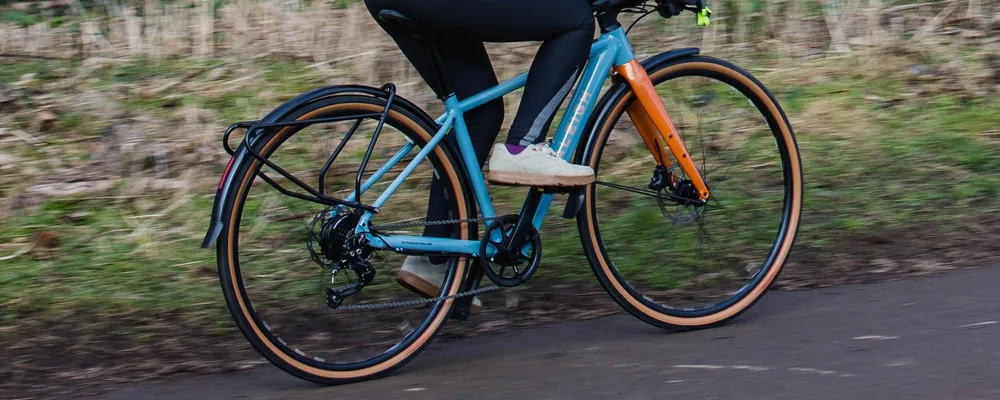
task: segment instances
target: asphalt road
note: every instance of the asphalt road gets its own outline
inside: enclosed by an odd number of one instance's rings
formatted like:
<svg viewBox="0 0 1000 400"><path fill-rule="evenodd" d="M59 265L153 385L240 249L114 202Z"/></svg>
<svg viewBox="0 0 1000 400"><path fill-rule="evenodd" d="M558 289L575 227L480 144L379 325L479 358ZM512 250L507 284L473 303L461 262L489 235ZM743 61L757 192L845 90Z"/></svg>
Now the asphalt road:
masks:
<svg viewBox="0 0 1000 400"><path fill-rule="evenodd" d="M483 336L435 345L394 375L385 379L339 387L319 387L296 379L268 365L242 372L189 378L162 384L128 387L103 395L108 399L450 399L476 400L551 399L797 399L1000 399L1000 266L893 282L788 293L771 293L733 324L711 330L679 334L664 333L626 315Z"/></svg>

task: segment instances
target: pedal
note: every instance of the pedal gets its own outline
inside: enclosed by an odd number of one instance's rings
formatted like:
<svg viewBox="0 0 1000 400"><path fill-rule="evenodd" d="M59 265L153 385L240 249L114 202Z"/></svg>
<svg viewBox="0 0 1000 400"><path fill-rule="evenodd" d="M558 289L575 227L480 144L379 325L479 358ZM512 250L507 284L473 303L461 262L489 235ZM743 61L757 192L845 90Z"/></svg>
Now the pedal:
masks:
<svg viewBox="0 0 1000 400"><path fill-rule="evenodd" d="M471 314L471 306L475 296L458 297L455 301L455 305L450 316L450 318L466 322ZM464 279L461 288L462 291L473 290L479 287L479 283L483 276L483 272L478 259L473 259L470 267L470 271Z"/></svg>
<svg viewBox="0 0 1000 400"><path fill-rule="evenodd" d="M584 192L582 188L577 188L574 190L569 192L569 196L564 210L562 216L565 219L570 219L575 218L583 207L584 201Z"/></svg>
<svg viewBox="0 0 1000 400"><path fill-rule="evenodd" d="M471 313L470 311L473 299L473 296L467 296L456 299L455 306L450 316L451 318L462 321L467 321Z"/></svg>
<svg viewBox="0 0 1000 400"><path fill-rule="evenodd" d="M526 185L515 183L511 183L491 180L487 178L487 182L492 185L507 187L529 187L533 189L538 190L544 193L559 194L569 194L579 190L586 185L570 186L540 186Z"/></svg>
<svg viewBox="0 0 1000 400"><path fill-rule="evenodd" d="M543 188L546 193L559 194L571 194L576 193L581 191L582 186L554 186L552 187L545 187Z"/></svg>

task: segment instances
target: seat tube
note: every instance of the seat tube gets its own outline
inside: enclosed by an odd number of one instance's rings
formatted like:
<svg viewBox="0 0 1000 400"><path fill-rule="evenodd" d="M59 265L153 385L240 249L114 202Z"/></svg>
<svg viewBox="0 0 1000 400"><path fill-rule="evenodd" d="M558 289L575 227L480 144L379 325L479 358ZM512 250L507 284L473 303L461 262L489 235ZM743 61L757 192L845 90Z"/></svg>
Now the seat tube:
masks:
<svg viewBox="0 0 1000 400"><path fill-rule="evenodd" d="M460 156L465 167L465 171L472 185L481 212L484 218L491 218L495 217L492 201L487 188L485 180L468 131L463 112L458 101L454 95L445 100L445 104L448 109L452 111L454 122L453 127L455 137L459 147Z"/></svg>

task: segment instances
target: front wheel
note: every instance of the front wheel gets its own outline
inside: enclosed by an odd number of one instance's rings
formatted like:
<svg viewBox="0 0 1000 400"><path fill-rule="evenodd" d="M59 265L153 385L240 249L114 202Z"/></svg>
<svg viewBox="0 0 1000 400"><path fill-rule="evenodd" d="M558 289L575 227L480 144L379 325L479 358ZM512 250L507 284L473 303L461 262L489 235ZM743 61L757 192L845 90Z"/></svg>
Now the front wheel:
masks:
<svg viewBox="0 0 1000 400"><path fill-rule="evenodd" d="M579 161L597 171L597 182L587 187L578 225L591 266L606 291L627 311L649 324L673 330L698 329L722 324L738 316L758 301L780 272L793 245L801 213L803 185L800 158L792 128L774 97L749 73L726 61L699 55L645 66L648 74L710 190L712 198L704 205L682 200L690 183L679 168L659 168L625 111L637 100L633 92L624 85L615 86L606 96L597 121L592 124L591 141ZM650 180L659 180L661 188L651 188Z"/></svg>

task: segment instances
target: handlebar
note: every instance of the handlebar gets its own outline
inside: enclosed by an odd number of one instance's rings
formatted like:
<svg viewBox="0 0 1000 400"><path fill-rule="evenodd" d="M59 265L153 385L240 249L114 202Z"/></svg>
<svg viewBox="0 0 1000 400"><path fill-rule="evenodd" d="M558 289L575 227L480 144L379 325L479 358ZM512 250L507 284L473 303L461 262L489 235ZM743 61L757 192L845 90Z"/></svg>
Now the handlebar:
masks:
<svg viewBox="0 0 1000 400"><path fill-rule="evenodd" d="M620 10L627 7L637 5L645 2L647 0L595 0L591 2L592 6L595 11L601 11Z"/></svg>
<svg viewBox="0 0 1000 400"><path fill-rule="evenodd" d="M712 12L708 7L707 0L655 0L656 8L655 8L662 17L669 18L676 16L686 10L697 14L697 22L699 26L705 26L709 24ZM598 15L606 14L616 15L625 9L646 4L654 0L590 0L593 9Z"/></svg>

